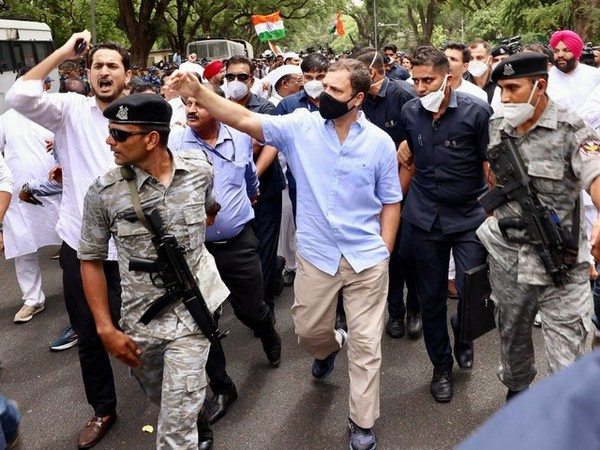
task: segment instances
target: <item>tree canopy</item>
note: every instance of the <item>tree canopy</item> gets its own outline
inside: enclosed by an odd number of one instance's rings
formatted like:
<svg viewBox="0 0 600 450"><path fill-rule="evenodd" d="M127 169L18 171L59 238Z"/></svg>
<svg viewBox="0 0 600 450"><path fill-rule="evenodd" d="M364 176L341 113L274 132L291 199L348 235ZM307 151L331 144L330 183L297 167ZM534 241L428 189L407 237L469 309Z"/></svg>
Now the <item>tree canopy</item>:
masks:
<svg viewBox="0 0 600 450"><path fill-rule="evenodd" d="M259 53L267 48L267 44L259 44L250 19L252 14L269 14L279 9L288 35L276 44L281 48L299 51L306 48L332 47L336 52L347 51L354 46L373 46L393 42L401 49L412 50L419 45L439 45L448 40L469 41L477 36L492 41L520 34L525 42L547 40L552 31L559 29L573 29L581 35L584 41L598 41L600 30L600 0L332 0L195 0L0 0L0 17L24 18L48 23L52 30L56 45L61 45L74 32L91 26L91 4L95 4L96 32L98 41L110 40L122 43L131 49L133 64L144 65L149 52L154 48L185 49L187 42L204 36L248 39ZM341 37L333 37L329 32L338 11L342 11L346 34Z"/></svg>

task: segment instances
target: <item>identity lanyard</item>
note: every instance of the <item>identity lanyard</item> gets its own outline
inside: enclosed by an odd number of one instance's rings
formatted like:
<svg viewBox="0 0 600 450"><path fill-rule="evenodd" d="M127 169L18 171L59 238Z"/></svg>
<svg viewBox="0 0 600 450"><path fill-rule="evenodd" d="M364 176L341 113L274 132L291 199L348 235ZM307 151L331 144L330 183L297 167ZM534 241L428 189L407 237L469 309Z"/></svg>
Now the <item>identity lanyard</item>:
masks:
<svg viewBox="0 0 600 450"><path fill-rule="evenodd" d="M207 143L191 128L192 133L197 140L200 145L206 150L224 160L231 163L235 162L235 145L234 150L232 160L224 156L214 148ZM224 128L232 142L233 144L233 139L230 132L227 128Z"/></svg>

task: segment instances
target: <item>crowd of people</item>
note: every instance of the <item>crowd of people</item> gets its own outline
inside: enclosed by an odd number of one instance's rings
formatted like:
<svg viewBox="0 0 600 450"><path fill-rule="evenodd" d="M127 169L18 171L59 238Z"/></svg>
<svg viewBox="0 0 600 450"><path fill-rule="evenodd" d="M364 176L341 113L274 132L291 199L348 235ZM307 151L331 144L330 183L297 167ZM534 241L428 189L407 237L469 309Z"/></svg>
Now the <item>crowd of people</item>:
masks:
<svg viewBox="0 0 600 450"><path fill-rule="evenodd" d="M222 418L239 394L226 368L226 355L218 339L222 303L228 299L236 318L253 331L271 368L282 364L275 298L285 285L295 287L292 314L299 345L312 359L311 376L320 381L332 374L338 352L347 347L349 363L348 429L350 450L377 449L374 425L380 414L381 341L384 330L391 338L423 338L432 368L430 391L434 402L452 401L454 362L462 370L471 370L475 362L473 339L466 333L467 273L483 266L488 273L500 341L498 378L507 387L507 401L529 389L536 375L531 327L540 324L551 374L571 364L587 352L587 339L600 315L600 287L593 259L600 259L600 135L600 68L579 62L585 47L578 34L564 29L553 34L548 44L490 46L485 40L446 43L441 49L425 46L408 55L391 43L380 49L358 48L335 59L323 52L281 54L267 60L251 60L241 55L200 64L195 53L143 71L131 66L129 52L115 43L90 44L90 32L77 33L34 68L24 68L5 98L12 109L0 117L0 242L8 259L14 259L24 303L13 322L28 323L45 308L38 249L59 243L66 311L70 322L50 348L61 351L77 345L85 394L94 414L78 434L78 449L96 446L117 418L117 400L109 353L131 367L145 394L160 406L156 445L160 449L212 449L214 439L211 425ZM61 73L59 93L48 93L44 83L55 66ZM5 428L6 442L15 441L18 410L10 403L11 428ZM85 73L77 62L77 42L85 42L88 64ZM458 298L457 314L447 319L447 298Z"/></svg>

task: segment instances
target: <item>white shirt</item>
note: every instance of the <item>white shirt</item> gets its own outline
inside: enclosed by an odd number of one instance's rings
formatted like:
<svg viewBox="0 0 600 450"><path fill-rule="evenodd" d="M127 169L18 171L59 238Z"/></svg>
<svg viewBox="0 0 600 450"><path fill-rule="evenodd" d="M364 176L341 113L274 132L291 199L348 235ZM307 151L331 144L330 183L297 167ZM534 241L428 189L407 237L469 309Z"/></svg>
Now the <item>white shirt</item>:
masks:
<svg viewBox="0 0 600 450"><path fill-rule="evenodd" d="M177 125L181 126L185 126L187 120L186 109L182 99L180 97L176 97L168 101L168 102L172 108L172 114L170 123L170 127L172 128Z"/></svg>
<svg viewBox="0 0 600 450"><path fill-rule="evenodd" d="M593 127L598 130L600 130L600 84L591 92L584 104L577 110L577 114L583 118Z"/></svg>
<svg viewBox="0 0 600 450"><path fill-rule="evenodd" d="M91 183L99 176L116 167L112 153L106 141L108 134L108 120L103 115L94 97L85 97L77 93L54 94L44 94L42 80L26 80L18 79L6 94L6 102L16 110L55 134L55 139L61 143L57 149L57 156L62 166L63 174L63 192L59 218L56 228L58 235L74 250L78 250L82 221L84 198ZM109 259L116 260L116 251L114 245L110 246Z"/></svg>
<svg viewBox="0 0 600 450"><path fill-rule="evenodd" d="M0 116L0 148L4 153L4 158L14 177L14 188L10 206L7 211L3 222L4 226L5 256L8 259L36 252L39 248L50 245L58 245L62 242L55 230L59 212L60 202L60 195L41 198L43 206L34 205L19 200L18 195L23 184L38 178L47 178L49 172L55 164L55 158L46 151L46 141L54 141L54 134L11 109Z"/></svg>
<svg viewBox="0 0 600 450"><path fill-rule="evenodd" d="M487 95L485 91L473 83L463 79L459 87L455 89L458 92L463 92L474 96L479 98L487 103L488 101Z"/></svg>
<svg viewBox="0 0 600 450"><path fill-rule="evenodd" d="M1 153L0 154L0 191L4 192L8 192L12 194L13 190L13 178L12 174Z"/></svg>
<svg viewBox="0 0 600 450"><path fill-rule="evenodd" d="M584 64L578 63L577 67L571 73L566 74L553 66L549 71L548 87L547 92L549 97L561 106L569 109L576 110L582 106L590 94L600 83L600 71L593 67Z"/></svg>

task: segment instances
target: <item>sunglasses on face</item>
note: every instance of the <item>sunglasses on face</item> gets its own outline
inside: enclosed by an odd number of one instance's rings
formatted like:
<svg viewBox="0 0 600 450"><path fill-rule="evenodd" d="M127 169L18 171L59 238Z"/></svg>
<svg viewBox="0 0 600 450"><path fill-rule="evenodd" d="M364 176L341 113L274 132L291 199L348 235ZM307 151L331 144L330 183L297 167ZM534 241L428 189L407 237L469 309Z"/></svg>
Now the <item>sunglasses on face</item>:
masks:
<svg viewBox="0 0 600 450"><path fill-rule="evenodd" d="M135 135L149 134L152 131L135 131L133 132L109 127L109 133L112 138L117 142L123 142L127 140L130 136Z"/></svg>
<svg viewBox="0 0 600 450"><path fill-rule="evenodd" d="M229 74L225 74L225 79L229 82L235 81L236 77L239 81L243 82L247 82L251 77L251 75L243 73L235 74L227 73Z"/></svg>

